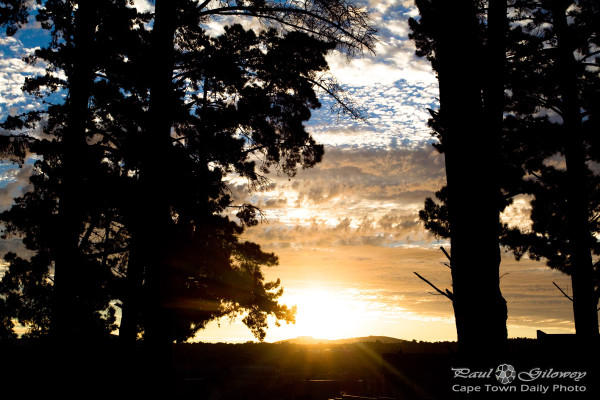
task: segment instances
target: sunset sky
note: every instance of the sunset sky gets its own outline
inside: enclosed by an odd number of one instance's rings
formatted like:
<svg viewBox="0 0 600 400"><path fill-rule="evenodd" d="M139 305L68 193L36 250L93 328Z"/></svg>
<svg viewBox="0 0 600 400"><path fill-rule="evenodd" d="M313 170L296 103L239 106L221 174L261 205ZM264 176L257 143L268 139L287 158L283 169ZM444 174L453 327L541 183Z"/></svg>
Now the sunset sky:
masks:
<svg viewBox="0 0 600 400"><path fill-rule="evenodd" d="M408 17L418 15L411 1L391 0L384 1L368 0L371 15L379 30L376 54L349 60L341 54L332 54L329 59L331 71L368 117L361 122L330 114L329 99L323 98L324 107L316 112L308 125L316 140L325 145L324 161L312 169L301 171L291 180L284 176L271 175L271 186L262 191L249 193L245 182L231 178L237 202L249 201L265 210L266 220L243 235L279 256L280 265L266 272L269 279L281 278L285 291L281 302L298 306L297 324L268 329L266 341L274 341L300 336L331 339L373 335L422 340L456 340L456 335L451 304L446 297L431 294L432 290L414 275L414 270L441 288L451 288L450 270L442 263L447 260L439 248L450 245L428 234L418 219L418 212L427 196L432 196L444 183L443 157L435 151L427 122L429 108L436 108L437 83L428 63L414 55L414 45L408 38ZM550 333L573 333L571 304L552 284L553 280L566 290L570 289L570 278L539 263L528 260L517 262L507 253L501 264L501 288L508 304L510 337L534 337L538 328ZM4 53L0 61L0 118L15 110L37 106L19 92L24 76L37 70L19 59L36 41L33 27L12 38L0 37L0 51ZM0 208L7 209L14 197L26 190L30 164L19 170L5 163L0 166ZM241 321L214 323L198 335L197 340L243 342L254 338ZM520 198L503 216L505 221L519 225L527 223L528 203ZM20 248L18 240L0 242L0 253ZM218 31L222 25L216 22L210 28ZM138 6L149 7L145 1L137 1Z"/></svg>

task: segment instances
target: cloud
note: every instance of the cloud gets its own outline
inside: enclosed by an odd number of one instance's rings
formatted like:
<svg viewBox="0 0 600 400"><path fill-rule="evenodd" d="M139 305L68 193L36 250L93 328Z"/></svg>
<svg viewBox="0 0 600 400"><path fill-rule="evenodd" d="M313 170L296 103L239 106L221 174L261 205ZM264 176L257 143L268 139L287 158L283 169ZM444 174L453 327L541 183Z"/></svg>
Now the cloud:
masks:
<svg viewBox="0 0 600 400"><path fill-rule="evenodd" d="M154 10L154 6L151 1L145 0L133 0L133 7L137 9L139 13L140 12L153 12Z"/></svg>
<svg viewBox="0 0 600 400"><path fill-rule="evenodd" d="M530 219L532 207L530 202L534 197L530 195L518 195L513 199L513 203L506 208L500 215L501 222L508 224L512 228L518 228L524 231L531 230L531 219Z"/></svg>
<svg viewBox="0 0 600 400"><path fill-rule="evenodd" d="M20 113L42 107L41 101L31 96L24 94L21 89L24 83L26 77L42 74L45 72L44 68L41 64L31 65L21 60L24 56L31 53L34 49L25 47L21 41L15 37L0 37L0 53L5 54L0 60L0 120L2 120L12 113Z"/></svg>
<svg viewBox="0 0 600 400"><path fill-rule="evenodd" d="M33 170L33 165L30 163L25 163L22 168L17 168L11 164L0 164L0 211L4 211L10 208L14 201L14 198L22 196L26 192L31 189L29 178Z"/></svg>
<svg viewBox="0 0 600 400"><path fill-rule="evenodd" d="M332 52L327 59L332 73L365 116L367 120L359 122L344 118L338 118L333 124L330 109L333 102L331 98L322 95L323 108L316 110L308 126L320 142L332 146L354 148L418 147L434 141L427 123L429 117L428 108L437 108L438 87L436 77L428 61L416 56L414 43L409 38L408 18L414 15L415 6L412 1L395 1L370 1L368 4L371 17L378 27L377 44L374 54L365 54L361 57L349 59L339 52Z"/></svg>
<svg viewBox="0 0 600 400"><path fill-rule="evenodd" d="M440 245L449 246L447 242L440 242L426 232L417 215L426 196L431 196L444 182L443 157L427 145L418 148L356 149L328 146L322 163L311 169L302 171L291 181L275 178L268 191L251 195L261 205L271 204L273 208L266 208L268 221L246 231L244 238L261 244L265 250L273 251L280 257L280 266L266 271L269 279L281 278L283 285L293 298L300 298L313 287L324 288L349 302L349 308L360 304L371 331L366 333L433 340L455 340L451 303L444 297L431 294L432 290L412 273L418 272L442 289L452 289L450 272L443 262L448 261L439 249ZM568 277L547 268L542 263L525 259L518 263L508 254L504 254L501 266L501 286L509 307L508 334L512 337L534 337L537 329L558 333L572 332L573 326L571 305L553 288L552 281L558 281L568 288ZM515 223L522 222L528 209L526 199L518 199L512 209L502 217ZM243 196L245 188L238 185L236 195ZM437 334L428 333L433 327Z"/></svg>
<svg viewBox="0 0 600 400"><path fill-rule="evenodd" d="M313 117L307 125L309 130L318 142L331 146L342 148L370 148L387 149L391 147L408 148L415 148L435 142L427 123L430 117L428 110L437 108L437 86L433 84L411 83L405 80L400 80L390 85L382 84L361 87L353 86L344 87L348 94L354 101L365 116L366 121L354 121L346 117L337 117L331 113L332 99L327 97L322 98L323 107L315 111Z"/></svg>
<svg viewBox="0 0 600 400"><path fill-rule="evenodd" d="M271 175L272 185L264 192L256 192L251 195L272 199L288 198L286 205L298 206L305 201L307 206L316 206L325 205L340 196L347 199L389 202L399 196L404 196L402 203L408 199L415 200L409 193L436 192L444 181L443 156L430 146L423 146L416 149L397 148L393 149L344 149L326 146L323 162L310 169L300 170L296 176L290 180L283 176ZM245 185L236 186L236 196L243 199L247 198Z"/></svg>
<svg viewBox="0 0 600 400"><path fill-rule="evenodd" d="M21 196L31 189L29 178L33 170L33 164L30 162L26 162L21 169L10 163L0 163L0 212L7 210L13 205L14 199ZM4 239L0 240L0 259L2 259L6 253L11 252L17 253L20 257L30 257L33 253L26 249L20 237L9 237ZM3 274L2 267L0 264L0 278ZM0 223L0 232L3 230Z"/></svg>
<svg viewBox="0 0 600 400"><path fill-rule="evenodd" d="M432 196L444 183L443 158L429 145L413 150L406 149L374 150L365 149L351 150L326 147L324 161L313 168L301 171L291 180L281 176L271 176L272 184L266 190L249 193L246 185L240 183L232 188L237 203L250 202L263 210L267 218L267 222L249 230L246 235L260 243L269 245L275 248L304 248L368 245L390 247L427 246L437 242L423 227L418 217L418 211L422 208L425 197Z"/></svg>
<svg viewBox="0 0 600 400"><path fill-rule="evenodd" d="M0 279L1 279L7 266L8 266L3 260L5 255L10 252L15 253L24 258L30 258L34 253L26 248L21 238L8 238L0 240Z"/></svg>
<svg viewBox="0 0 600 400"><path fill-rule="evenodd" d="M408 37L410 30L408 23L409 17L414 16L416 8L411 0L402 2L391 0L386 1L369 1L369 15L378 28L377 43L375 54L368 54L364 57L348 60L342 55L334 52L329 59L331 68L334 73L343 83L356 86L365 86L377 84L392 84L400 80L405 80L411 83L420 82L435 83L435 76L429 64L426 60L416 57L414 44Z"/></svg>

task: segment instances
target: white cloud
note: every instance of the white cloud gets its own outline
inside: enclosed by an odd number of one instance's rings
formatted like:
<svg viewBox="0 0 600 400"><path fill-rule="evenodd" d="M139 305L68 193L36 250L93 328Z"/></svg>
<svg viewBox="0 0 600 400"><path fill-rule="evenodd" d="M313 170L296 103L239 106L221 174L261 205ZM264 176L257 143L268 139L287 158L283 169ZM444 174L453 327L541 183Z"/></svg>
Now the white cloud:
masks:
<svg viewBox="0 0 600 400"><path fill-rule="evenodd" d="M400 71L392 65L379 62L371 58L360 58L347 61L344 55L334 53L328 57L328 62L332 72L342 83L354 86L365 86L379 84L392 84L401 78Z"/></svg>
<svg viewBox="0 0 600 400"><path fill-rule="evenodd" d="M154 8L154 6L151 1L145 0L134 0L133 3L133 7L137 9L139 13L140 12L153 12Z"/></svg>
<svg viewBox="0 0 600 400"><path fill-rule="evenodd" d="M323 98L324 108L315 112L309 125L316 138L326 145L350 148L361 148L418 147L433 141L427 122L430 117L427 108L437 108L438 89L436 77L427 60L416 57L414 44L408 38L408 19L415 8L412 1L370 1L371 15L379 28L378 41L375 55L368 54L350 60L344 55L335 51L327 57L332 73L367 117L366 123L353 122L343 119L333 122L329 111L330 99Z"/></svg>
<svg viewBox="0 0 600 400"><path fill-rule="evenodd" d="M26 48L20 40L14 37L5 37L0 39L0 52L6 55L0 61L0 120L6 118L10 112L21 112L41 106L39 100L27 95L22 92L22 87L26 77L43 74L45 70L41 64L31 65L21 60L24 56L31 53L34 49Z"/></svg>
<svg viewBox="0 0 600 400"><path fill-rule="evenodd" d="M376 84L365 86L345 86L347 91L366 117L366 122L354 121L343 117L338 119L332 118L329 107L332 103L331 99L323 98L324 108L314 111L314 115L309 124L310 130L318 141L327 145L342 148L374 148L385 149L397 147L402 148L417 148L435 141L431 134L431 129L426 125L430 116L427 109L437 107L437 85L430 83L412 83L402 79L391 84Z"/></svg>

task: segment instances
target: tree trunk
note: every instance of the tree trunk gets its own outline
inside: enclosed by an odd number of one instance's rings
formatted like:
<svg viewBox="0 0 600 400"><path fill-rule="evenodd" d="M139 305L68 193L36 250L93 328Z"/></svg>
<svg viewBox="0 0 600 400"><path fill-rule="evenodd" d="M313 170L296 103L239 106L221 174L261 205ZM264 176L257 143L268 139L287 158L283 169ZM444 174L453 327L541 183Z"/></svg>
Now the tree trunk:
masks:
<svg viewBox="0 0 600 400"><path fill-rule="evenodd" d="M508 27L508 20L507 15L508 11L507 0L489 0L488 13L487 46L484 53L485 58L486 74L483 79L485 91L484 104L487 122L490 126L494 133L493 140L496 142L494 147L500 149L500 144L501 132L504 115L504 91L506 64L506 38ZM500 151L495 151L493 156L498 157ZM496 159L495 164L499 165L500 160Z"/></svg>
<svg viewBox="0 0 600 400"><path fill-rule="evenodd" d="M169 158L171 146L171 129L173 121L173 110L172 106L174 99L173 80L174 52L174 34L176 27L177 1L167 0L157 0L155 4L155 17L152 35L152 76L148 124L146 128L146 136L140 149L141 161L137 215L132 232L132 252L133 261L138 260L144 271L143 313L144 317L144 346L147 357L148 378L153 391L168 390L164 384L169 380L172 364L171 356L172 348L172 340L170 334L170 315L166 305L168 291L167 266L169 232L173 226L168 199L169 189Z"/></svg>
<svg viewBox="0 0 600 400"><path fill-rule="evenodd" d="M458 1L436 0L434 5L439 13L439 33L436 57L440 92L440 121L443 128L442 140L445 156L448 193L448 206L451 241L452 273L455 313L459 350L465 356L485 356L499 354L505 346L507 337L506 322L506 304L499 287L499 218L498 149L497 124L489 120L482 103L482 80L485 75L480 34L473 1Z"/></svg>
<svg viewBox="0 0 600 400"><path fill-rule="evenodd" d="M88 115L88 100L90 96L93 79L90 53L92 48L94 31L94 16L95 10L93 2L78 2L78 8L75 13L75 25L74 42L75 54L70 71L67 71L69 91L67 125L64 130L62 139L61 180L58 194L59 202L55 267L52 333L55 338L65 343L83 339L91 333L86 329L84 321L88 319L85 314L84 299L79 295L82 289L77 277L81 275L77 269L82 268L79 247L79 238L82 221L81 209L82 201L81 195L84 185L86 134L86 126Z"/></svg>
<svg viewBox="0 0 600 400"><path fill-rule="evenodd" d="M559 75L559 89L562 100L562 115L565 134L564 152L566 161L568 181L567 196L567 212L568 235L570 246L572 268L571 273L573 292L573 308L576 333L587 337L599 335L598 323L597 300L593 284L593 263L590 244L591 237L589 224L588 197L586 190L586 176L585 153L580 105L577 86L577 62L574 57L575 46L571 38L566 12L572 1L566 0L551 0L550 4L554 28L557 39L557 63Z"/></svg>

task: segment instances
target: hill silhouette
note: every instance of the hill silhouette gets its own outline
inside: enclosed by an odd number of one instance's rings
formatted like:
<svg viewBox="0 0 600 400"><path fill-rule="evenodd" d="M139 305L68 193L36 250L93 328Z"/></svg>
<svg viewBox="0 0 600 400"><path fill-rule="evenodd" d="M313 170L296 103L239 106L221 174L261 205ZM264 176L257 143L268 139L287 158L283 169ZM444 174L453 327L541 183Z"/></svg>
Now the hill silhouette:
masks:
<svg viewBox="0 0 600 400"><path fill-rule="evenodd" d="M341 344L366 343L378 342L379 343L403 343L409 341L401 339L385 336L374 336L370 336L339 339L323 339L315 338L311 336L301 336L296 338L279 341L274 343L307 344L332 344L336 345Z"/></svg>

